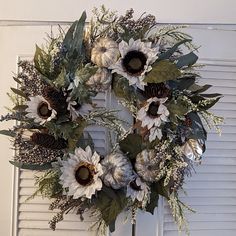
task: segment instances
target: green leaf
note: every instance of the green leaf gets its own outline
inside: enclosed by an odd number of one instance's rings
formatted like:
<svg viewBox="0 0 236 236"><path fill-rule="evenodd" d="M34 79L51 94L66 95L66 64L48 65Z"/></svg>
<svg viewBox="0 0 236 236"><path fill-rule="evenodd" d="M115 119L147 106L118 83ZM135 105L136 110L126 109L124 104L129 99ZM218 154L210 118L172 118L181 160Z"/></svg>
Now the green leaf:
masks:
<svg viewBox="0 0 236 236"><path fill-rule="evenodd" d="M193 84L190 88L189 86L189 90L194 93L201 93L206 91L207 90L213 86L211 85L209 85L207 84L203 86L197 84Z"/></svg>
<svg viewBox="0 0 236 236"><path fill-rule="evenodd" d="M207 133L199 116L196 112L191 112L187 114L189 115L188 116L191 120L191 124L190 128L191 128L190 136L187 138L199 139L205 142L207 138Z"/></svg>
<svg viewBox="0 0 236 236"><path fill-rule="evenodd" d="M29 100L28 96L22 91L18 89L14 88L10 88L13 92L19 96L20 96L28 100Z"/></svg>
<svg viewBox="0 0 236 236"><path fill-rule="evenodd" d="M51 59L52 59L50 55L48 54L42 49L38 46L36 44L36 49L34 57L34 63L35 67L38 71L41 74L45 76L49 79L51 79Z"/></svg>
<svg viewBox="0 0 236 236"><path fill-rule="evenodd" d="M127 205L127 199L124 193L121 191L120 190L116 191L115 197L112 197L102 190L103 191L98 192L97 197L95 200L95 204L101 212L103 220L104 220L107 226L110 226L110 230L113 230L111 231L112 233L115 229L115 222L117 217L123 210Z"/></svg>
<svg viewBox="0 0 236 236"><path fill-rule="evenodd" d="M150 187L151 194L150 195L150 201L148 205L147 203L146 210L146 211L152 213L150 214L154 214L154 211L158 204L159 195L158 188L156 183L153 183Z"/></svg>
<svg viewBox="0 0 236 236"><path fill-rule="evenodd" d="M201 96L206 98L210 98L219 97L220 96L221 98L222 94L217 93L213 93L211 94L198 94Z"/></svg>
<svg viewBox="0 0 236 236"><path fill-rule="evenodd" d="M221 98L222 97L218 97L214 99L212 101L206 105L203 105L199 107L205 110L207 110L214 106Z"/></svg>
<svg viewBox="0 0 236 236"><path fill-rule="evenodd" d="M9 161L11 164L17 167L22 169L37 170L39 171L51 169L52 167L51 163L39 164L28 164L20 162L14 161Z"/></svg>
<svg viewBox="0 0 236 236"><path fill-rule="evenodd" d="M67 77L65 69L62 69L60 73L54 81L55 86L60 89L61 88L67 87L69 84L70 83L68 77Z"/></svg>
<svg viewBox="0 0 236 236"><path fill-rule="evenodd" d="M23 83L21 81L21 80L16 77L13 76L14 81L15 81L19 84Z"/></svg>
<svg viewBox="0 0 236 236"><path fill-rule="evenodd" d="M128 153L127 154L130 159L134 159L137 155L139 153L143 150L143 144L142 137L140 135L136 134L129 134L127 137L119 142L120 148L124 153Z"/></svg>
<svg viewBox="0 0 236 236"><path fill-rule="evenodd" d="M177 63L176 64L177 68L181 68L185 66L190 66L196 63L197 59L198 61L198 56L192 52L191 52L187 54L182 56L177 59Z"/></svg>
<svg viewBox="0 0 236 236"><path fill-rule="evenodd" d="M178 84L177 87L177 89L182 91L183 90L187 89L192 85L193 85L196 79L195 77L185 77L187 78L182 78L177 80Z"/></svg>
<svg viewBox="0 0 236 236"><path fill-rule="evenodd" d="M119 76L115 76L112 84L113 90L116 96L117 97L125 99L129 101L131 101L135 100L136 96L136 95L135 91L133 87L129 85L129 83L127 79Z"/></svg>
<svg viewBox="0 0 236 236"><path fill-rule="evenodd" d="M165 52L160 54L158 57L157 61L168 59L172 56L173 53L177 50L179 46L185 43L193 41L190 39L185 39L177 43L171 48Z"/></svg>
<svg viewBox="0 0 236 236"><path fill-rule="evenodd" d="M144 82L151 83L159 83L164 82L170 80L174 80L180 76L181 74L181 73L176 66L176 65L167 60L164 60L153 64L152 69L146 76L144 80Z"/></svg>
<svg viewBox="0 0 236 236"><path fill-rule="evenodd" d="M168 111L170 112L170 116L169 116L172 123L178 124L178 119L184 119L186 114L188 113L188 108L181 99L177 98L177 100L171 100L169 104L167 106Z"/></svg>
<svg viewBox="0 0 236 236"><path fill-rule="evenodd" d="M14 131L10 130L0 130L0 134L3 135L5 135L11 137L15 137L16 133Z"/></svg>
<svg viewBox="0 0 236 236"><path fill-rule="evenodd" d="M13 110L17 110L22 112L26 110L25 109L29 106L25 105L16 105L13 109Z"/></svg>
<svg viewBox="0 0 236 236"><path fill-rule="evenodd" d="M75 72L79 64L83 59L84 52L83 51L83 41L84 29L86 18L86 12L84 11L81 16L81 18L73 23L67 32L63 41L62 46L67 49L66 57L68 62L66 68L68 72L73 73Z"/></svg>

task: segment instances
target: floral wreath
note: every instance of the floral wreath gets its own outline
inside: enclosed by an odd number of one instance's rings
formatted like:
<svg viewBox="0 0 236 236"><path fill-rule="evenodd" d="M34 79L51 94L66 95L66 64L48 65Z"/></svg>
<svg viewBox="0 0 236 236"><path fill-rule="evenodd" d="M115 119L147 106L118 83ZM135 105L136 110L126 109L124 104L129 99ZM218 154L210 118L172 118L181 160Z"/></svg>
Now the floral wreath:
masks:
<svg viewBox="0 0 236 236"><path fill-rule="evenodd" d="M186 227L186 220L183 211L190 208L179 200L178 193L182 188L185 176L190 175L195 163L199 163L205 148L207 133L203 125L203 120L209 127L215 126L217 130L222 119L207 111L221 98L221 94L208 94L204 92L212 86L198 84L199 75L195 70L198 58L194 52L196 48L191 42L191 37L181 31L184 26L158 26L154 16L144 14L137 21L133 17L133 10L128 10L124 16L118 16L115 12L103 8L94 10L94 16L88 26L85 27L86 13L84 12L79 20L74 22L66 33L61 29L59 36L49 36L47 45L42 48L37 46L33 61L19 61L20 73L13 78L19 85L17 89L13 88L11 98L14 103L13 109L6 115L1 117L1 121L14 120L20 121L10 130L1 130L1 134L10 135L16 151L12 164L23 169L42 171L42 175L36 177L37 190L33 196L40 194L53 200L50 206L51 210L60 209L49 223L51 229L55 230L57 223L62 220L65 213L73 210L82 217L85 211L97 216L100 234L104 233L107 225L112 233L115 229L115 222L118 215L123 211L131 212L133 225L135 222L135 216L138 209L153 213L160 195L167 200L179 229ZM133 117L133 124L129 124L119 118L118 111L99 107L92 100L99 92L112 92ZM106 128L115 138L111 140L110 150L104 155L98 152L94 146L92 138L86 128L92 125L100 125ZM189 50L187 54L183 54L183 48Z"/></svg>

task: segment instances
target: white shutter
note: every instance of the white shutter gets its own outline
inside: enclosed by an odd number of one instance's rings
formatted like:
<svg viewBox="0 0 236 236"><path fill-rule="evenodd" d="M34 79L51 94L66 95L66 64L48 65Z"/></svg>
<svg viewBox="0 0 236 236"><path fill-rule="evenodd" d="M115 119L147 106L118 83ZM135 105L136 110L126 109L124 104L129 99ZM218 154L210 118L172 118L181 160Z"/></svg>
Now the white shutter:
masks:
<svg viewBox="0 0 236 236"><path fill-rule="evenodd" d="M58 223L56 231L54 233L49 227L48 222L52 217L56 213L48 210L50 202L48 199L44 199L40 196L35 197L33 200L26 201L26 199L32 195L35 192L36 188L34 185L34 174L39 175L39 173L31 171L25 170L20 170L19 190L19 194L18 225L18 236L49 236L54 235L61 236L65 236L66 234L70 234L70 236L91 236L96 235L95 231L92 232L88 230L92 225L94 223L93 219L89 218L89 215L85 216L85 220L81 223L79 216L72 212L65 216L64 221ZM92 126L86 129L92 137L95 145L95 150L103 156L107 150L108 143L107 136L105 128L96 126ZM98 107L107 107L109 99L105 99L110 96L106 93L99 93L94 99L94 103L96 103Z"/></svg>
<svg viewBox="0 0 236 236"><path fill-rule="evenodd" d="M202 165L196 168L196 173L186 181L185 188L188 194L187 196L182 195L181 199L195 209L197 213L187 215L190 225L190 230L191 236L236 236L236 145L236 60L226 60L204 59L200 61L207 65L200 70L203 79L201 83L208 84L212 84L213 88L209 89L209 92L213 92L222 93L224 96L217 105L213 107L212 111L216 114L224 117L225 121L222 127L222 135L220 138L214 130L209 131L208 136L208 140L206 144L207 148L202 160ZM166 202L164 204L164 215L163 236L174 236L178 235L177 230Z"/></svg>

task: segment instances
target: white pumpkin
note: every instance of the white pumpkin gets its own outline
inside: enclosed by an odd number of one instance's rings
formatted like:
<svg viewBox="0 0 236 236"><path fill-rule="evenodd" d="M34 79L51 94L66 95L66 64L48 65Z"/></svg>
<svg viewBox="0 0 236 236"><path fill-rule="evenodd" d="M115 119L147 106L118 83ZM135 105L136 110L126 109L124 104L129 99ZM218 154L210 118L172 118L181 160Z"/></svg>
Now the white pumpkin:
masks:
<svg viewBox="0 0 236 236"><path fill-rule="evenodd" d="M108 69L104 68L99 68L95 74L89 78L89 79L86 83L91 89L98 92L108 90L111 84L112 78L111 72Z"/></svg>
<svg viewBox="0 0 236 236"><path fill-rule="evenodd" d="M113 40L109 38L101 38L96 42L95 43L93 49L92 47L91 56L91 61L95 64L100 67L105 67L107 68L114 64L118 60L120 53L118 48L118 44Z"/></svg>
<svg viewBox="0 0 236 236"><path fill-rule="evenodd" d="M128 186L127 185L133 177L133 169L131 164L127 157L125 156L121 153L115 152L117 153L112 153L104 158L101 163L103 168L103 174L102 178L105 185L114 189L119 189L123 187Z"/></svg>
<svg viewBox="0 0 236 236"><path fill-rule="evenodd" d="M145 149L136 156L136 160L135 167L137 174L144 180L148 182L154 182L159 172L160 171L159 166L160 159L162 154L161 153L157 153L157 151L153 149L151 150L147 150Z"/></svg>

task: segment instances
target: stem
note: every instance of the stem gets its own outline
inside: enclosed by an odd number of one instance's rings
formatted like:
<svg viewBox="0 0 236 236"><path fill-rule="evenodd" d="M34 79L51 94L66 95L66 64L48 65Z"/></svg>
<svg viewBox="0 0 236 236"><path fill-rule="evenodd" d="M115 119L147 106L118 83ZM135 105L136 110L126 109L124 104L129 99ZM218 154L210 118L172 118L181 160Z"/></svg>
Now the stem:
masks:
<svg viewBox="0 0 236 236"><path fill-rule="evenodd" d="M136 223L132 223L132 236L136 236Z"/></svg>

